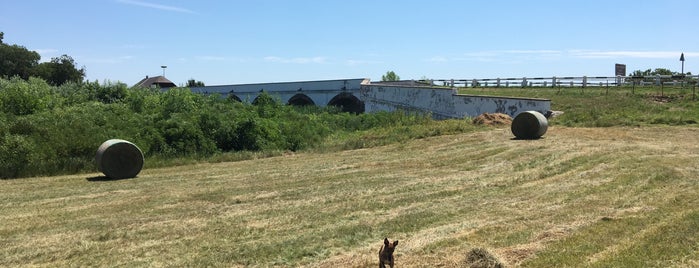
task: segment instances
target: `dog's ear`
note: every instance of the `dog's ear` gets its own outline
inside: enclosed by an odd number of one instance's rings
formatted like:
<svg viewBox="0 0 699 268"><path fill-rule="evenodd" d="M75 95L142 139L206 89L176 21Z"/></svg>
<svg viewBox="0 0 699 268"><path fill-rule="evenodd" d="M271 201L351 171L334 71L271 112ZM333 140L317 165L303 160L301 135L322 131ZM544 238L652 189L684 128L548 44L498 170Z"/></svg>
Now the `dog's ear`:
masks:
<svg viewBox="0 0 699 268"><path fill-rule="evenodd" d="M395 240L393 244L394 247L397 246L398 242L398 240Z"/></svg>
<svg viewBox="0 0 699 268"><path fill-rule="evenodd" d="M386 237L384 240L384 244L387 248L389 244L389 241Z"/></svg>

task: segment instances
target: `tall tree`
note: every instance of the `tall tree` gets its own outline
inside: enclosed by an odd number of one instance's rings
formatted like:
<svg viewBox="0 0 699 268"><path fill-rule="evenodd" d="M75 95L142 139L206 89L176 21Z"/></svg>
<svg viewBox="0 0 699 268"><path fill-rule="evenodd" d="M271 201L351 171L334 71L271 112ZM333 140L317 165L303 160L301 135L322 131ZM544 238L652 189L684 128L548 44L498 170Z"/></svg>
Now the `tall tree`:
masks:
<svg viewBox="0 0 699 268"><path fill-rule="evenodd" d="M382 81L399 81L400 79L401 78L392 71L388 71L385 75L382 76Z"/></svg>
<svg viewBox="0 0 699 268"><path fill-rule="evenodd" d="M40 58L40 56L37 52L29 50L22 46L5 44L2 40L4 37L4 33L0 31L0 77L7 77L18 76L25 80L29 78L37 65Z"/></svg>
<svg viewBox="0 0 699 268"><path fill-rule="evenodd" d="M76 82L82 82L85 76L85 67L78 69L73 58L65 54L61 56L52 58L50 62L45 62L38 65L35 73L37 76L42 78L52 85L61 85L69 81Z"/></svg>

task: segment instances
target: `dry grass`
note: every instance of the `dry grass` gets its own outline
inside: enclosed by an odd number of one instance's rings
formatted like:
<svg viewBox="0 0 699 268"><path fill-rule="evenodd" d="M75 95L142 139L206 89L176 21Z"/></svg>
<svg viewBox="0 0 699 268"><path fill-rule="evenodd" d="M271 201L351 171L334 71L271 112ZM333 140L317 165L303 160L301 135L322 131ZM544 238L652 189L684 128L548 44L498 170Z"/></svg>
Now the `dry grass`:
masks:
<svg viewBox="0 0 699 268"><path fill-rule="evenodd" d="M506 128L466 134L435 137L382 147L333 153L292 154L258 160L143 170L137 179L101 180L95 174L0 181L0 266L241 266L376 267L383 237L400 240L395 254L398 267L461 267L470 250L482 247L507 266L690 266L699 262L698 222L699 188L696 175L699 170L699 128L670 127L646 128L573 128L551 127L541 140L515 140Z"/></svg>
<svg viewBox="0 0 699 268"><path fill-rule="evenodd" d="M472 119L472 123L475 125L480 125L501 126L508 126L512 123L512 119L509 115L500 113L484 113L479 115Z"/></svg>

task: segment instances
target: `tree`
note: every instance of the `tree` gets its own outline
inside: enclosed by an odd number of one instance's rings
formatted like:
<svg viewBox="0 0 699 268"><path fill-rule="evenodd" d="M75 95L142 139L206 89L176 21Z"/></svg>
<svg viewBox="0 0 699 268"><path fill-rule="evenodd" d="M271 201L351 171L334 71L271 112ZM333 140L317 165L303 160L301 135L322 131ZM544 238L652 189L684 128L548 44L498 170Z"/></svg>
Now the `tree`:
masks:
<svg viewBox="0 0 699 268"><path fill-rule="evenodd" d="M82 82L85 76L85 68L83 67L79 69L75 66L77 65L72 57L65 54L61 56L52 58L50 62L41 63L36 68L35 74L39 77L42 78L52 85L58 86L70 81L75 82Z"/></svg>
<svg viewBox="0 0 699 268"><path fill-rule="evenodd" d="M0 77L5 77L9 78L13 76L18 76L25 80L26 80L31 76L33 71L37 67L40 56L37 52L29 50L22 46L14 45L10 45L3 43L4 33L0 32Z"/></svg>
<svg viewBox="0 0 699 268"><path fill-rule="evenodd" d="M653 70L649 69L645 70L646 71L637 70L629 74L631 76L646 76L667 75L678 75L680 74L676 72L672 72L671 70L663 68L657 68Z"/></svg>
<svg viewBox="0 0 699 268"><path fill-rule="evenodd" d="M629 76L640 77L652 77L660 75L665 76L670 76L681 77L687 75L691 75L691 72L685 73L684 75L678 72L674 72L668 69L662 68L657 68L653 70L649 69L643 71L639 70L635 70L635 71L629 74ZM662 78L660 79L662 82L666 82L674 80L674 78ZM648 79L644 79L644 81L652 81L655 79L653 78L646 78Z"/></svg>
<svg viewBox="0 0 699 268"><path fill-rule="evenodd" d="M186 87L203 87L205 86L204 82L200 81L196 81L196 80L192 78L188 80Z"/></svg>
<svg viewBox="0 0 699 268"><path fill-rule="evenodd" d="M399 81L400 79L401 78L392 71L388 71L385 75L382 76L382 81L386 82L387 81Z"/></svg>

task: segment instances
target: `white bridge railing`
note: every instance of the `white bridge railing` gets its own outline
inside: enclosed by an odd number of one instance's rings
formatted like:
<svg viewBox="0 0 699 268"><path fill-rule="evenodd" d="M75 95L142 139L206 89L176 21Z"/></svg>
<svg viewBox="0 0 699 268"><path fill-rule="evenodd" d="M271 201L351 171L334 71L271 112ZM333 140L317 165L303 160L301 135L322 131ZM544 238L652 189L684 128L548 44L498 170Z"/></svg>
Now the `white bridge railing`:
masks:
<svg viewBox="0 0 699 268"><path fill-rule="evenodd" d="M470 79L447 79L421 80L416 82L430 86L469 87L577 87L581 87L598 86L602 87L619 86L655 86L672 85L676 86L688 84L695 84L699 78L699 75L656 75L654 76L615 76L609 77L593 76L571 77L539 77L529 78L525 77L519 78Z"/></svg>

